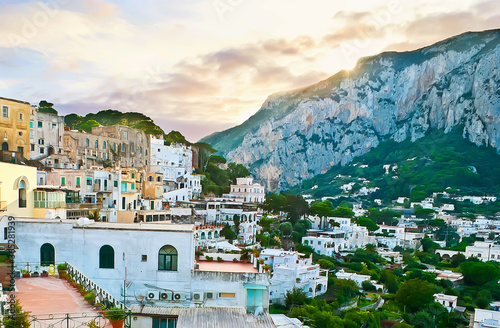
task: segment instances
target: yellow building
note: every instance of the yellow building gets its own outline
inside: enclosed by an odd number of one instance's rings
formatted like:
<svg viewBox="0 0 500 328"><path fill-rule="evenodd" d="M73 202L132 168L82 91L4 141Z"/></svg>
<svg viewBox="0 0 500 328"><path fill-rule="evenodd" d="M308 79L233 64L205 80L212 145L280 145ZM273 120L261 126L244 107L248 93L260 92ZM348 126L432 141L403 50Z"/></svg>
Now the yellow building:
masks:
<svg viewBox="0 0 500 328"><path fill-rule="evenodd" d="M25 158L30 159L30 116L31 108L29 103L21 101L10 99L0 97L0 140L2 153L6 151L17 152Z"/></svg>
<svg viewBox="0 0 500 328"><path fill-rule="evenodd" d="M34 209L34 196L33 192L36 187L36 181L37 171L35 167L0 162L0 195L2 215L10 215L16 217L33 217Z"/></svg>

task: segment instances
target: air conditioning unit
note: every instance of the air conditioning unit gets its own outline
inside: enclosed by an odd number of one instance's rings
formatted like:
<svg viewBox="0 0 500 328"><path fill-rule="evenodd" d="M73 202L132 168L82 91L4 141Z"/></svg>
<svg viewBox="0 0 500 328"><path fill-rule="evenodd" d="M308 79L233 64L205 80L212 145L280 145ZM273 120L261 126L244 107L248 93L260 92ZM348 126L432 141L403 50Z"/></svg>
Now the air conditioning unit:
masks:
<svg viewBox="0 0 500 328"><path fill-rule="evenodd" d="M172 299L172 293L168 292L161 292L159 296L160 300L163 301L171 301Z"/></svg>
<svg viewBox="0 0 500 328"><path fill-rule="evenodd" d="M147 294L147 299L150 300L157 300L159 296L158 295L158 291L148 291Z"/></svg>
<svg viewBox="0 0 500 328"><path fill-rule="evenodd" d="M203 300L204 295L203 292L193 292L192 299L195 302L202 302Z"/></svg>
<svg viewBox="0 0 500 328"><path fill-rule="evenodd" d="M216 298L216 293L214 292L206 292L206 298L210 300L215 300Z"/></svg>
<svg viewBox="0 0 500 328"><path fill-rule="evenodd" d="M173 301L181 301L185 300L186 296L185 293L181 292L174 292L173 295Z"/></svg>

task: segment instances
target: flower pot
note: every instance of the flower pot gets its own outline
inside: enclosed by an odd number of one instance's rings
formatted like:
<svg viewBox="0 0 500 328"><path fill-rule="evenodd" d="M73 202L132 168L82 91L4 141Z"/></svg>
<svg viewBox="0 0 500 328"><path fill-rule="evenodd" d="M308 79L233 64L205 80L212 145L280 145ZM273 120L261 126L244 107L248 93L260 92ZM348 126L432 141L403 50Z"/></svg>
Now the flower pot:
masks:
<svg viewBox="0 0 500 328"><path fill-rule="evenodd" d="M42 272L41 275L41 277L48 277L49 276L48 272Z"/></svg>
<svg viewBox="0 0 500 328"><path fill-rule="evenodd" d="M30 274L28 273L23 273L22 276L24 278L29 278L30 276Z"/></svg>
<svg viewBox="0 0 500 328"><path fill-rule="evenodd" d="M62 279L66 277L67 271L65 270L58 270L59 279L60 278Z"/></svg>
<svg viewBox="0 0 500 328"><path fill-rule="evenodd" d="M110 318L110 322L113 328L123 328L124 319L118 320L111 320Z"/></svg>

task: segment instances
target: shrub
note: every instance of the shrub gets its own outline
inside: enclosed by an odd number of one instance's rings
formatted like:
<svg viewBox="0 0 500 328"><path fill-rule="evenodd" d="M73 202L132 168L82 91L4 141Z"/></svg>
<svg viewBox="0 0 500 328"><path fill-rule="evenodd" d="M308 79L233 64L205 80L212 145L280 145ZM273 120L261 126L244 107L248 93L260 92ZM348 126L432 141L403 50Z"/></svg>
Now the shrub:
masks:
<svg viewBox="0 0 500 328"><path fill-rule="evenodd" d="M209 256L205 256L205 259L208 261L213 261L213 257Z"/></svg>
<svg viewBox="0 0 500 328"><path fill-rule="evenodd" d="M219 262L223 262L223 259L221 257L217 257L217 261Z"/></svg>

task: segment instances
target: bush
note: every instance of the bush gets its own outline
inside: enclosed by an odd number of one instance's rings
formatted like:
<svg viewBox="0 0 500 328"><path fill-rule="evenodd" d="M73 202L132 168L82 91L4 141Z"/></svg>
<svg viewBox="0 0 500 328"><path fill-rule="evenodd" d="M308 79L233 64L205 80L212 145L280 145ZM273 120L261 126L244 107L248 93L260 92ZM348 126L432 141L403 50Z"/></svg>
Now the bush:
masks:
<svg viewBox="0 0 500 328"><path fill-rule="evenodd" d="M294 287L291 291L287 291L285 297L285 304L288 309L291 309L292 305L296 305L300 306L305 304L306 299L306 293L300 288Z"/></svg>
<svg viewBox="0 0 500 328"><path fill-rule="evenodd" d="M208 261L213 261L213 257L209 256L205 256L205 259Z"/></svg>
<svg viewBox="0 0 500 328"><path fill-rule="evenodd" d="M28 316L30 312L26 311L23 310L19 302L19 300L16 300L14 309L15 311L13 315L11 314L13 313L6 314L3 318L2 322L4 327L9 328L28 328L31 326L29 320Z"/></svg>
<svg viewBox="0 0 500 328"><path fill-rule="evenodd" d="M104 313L104 317L108 319L116 321L124 319L127 317L127 313L126 310L119 308L115 307L111 307L110 309L105 311Z"/></svg>
<svg viewBox="0 0 500 328"><path fill-rule="evenodd" d="M365 291L372 292L376 292L376 288L370 281L366 280L362 282L362 289Z"/></svg>
<svg viewBox="0 0 500 328"><path fill-rule="evenodd" d="M61 263L57 265L57 270L67 270L67 264L65 263Z"/></svg>
<svg viewBox="0 0 500 328"><path fill-rule="evenodd" d="M223 262L223 259L221 257L217 257L217 261L219 262Z"/></svg>

